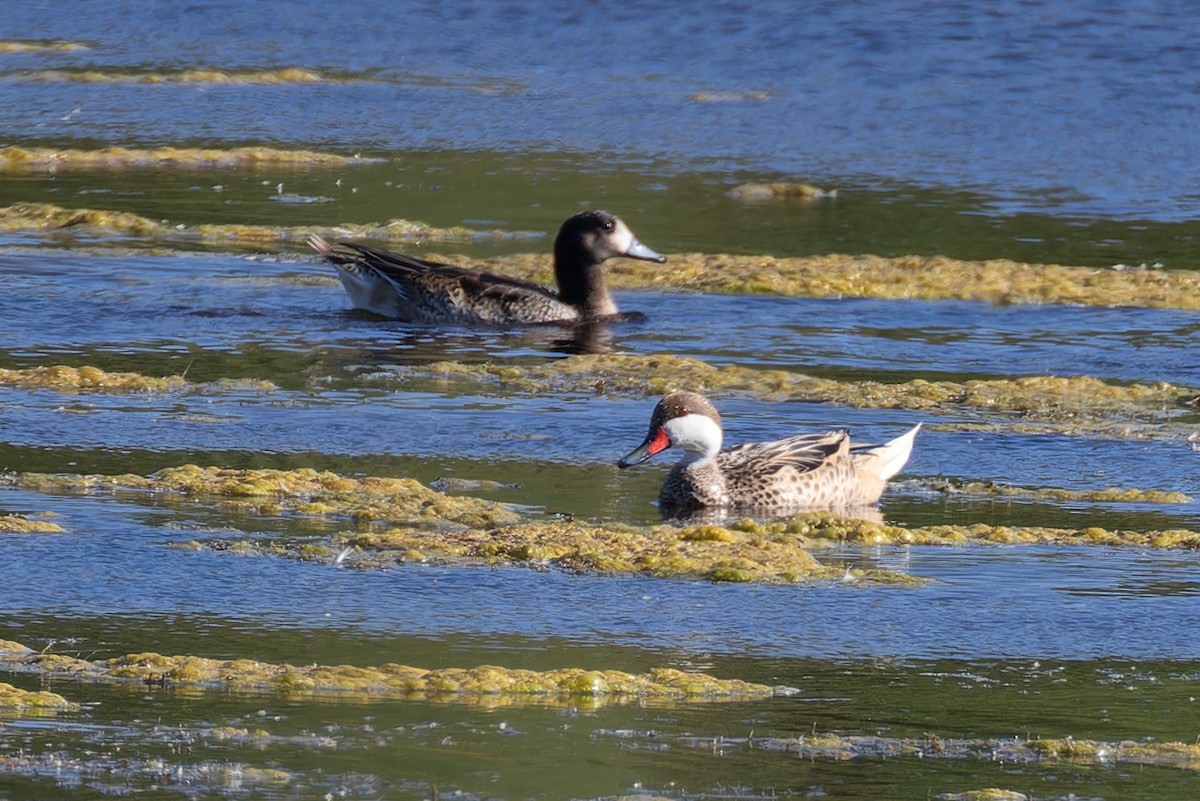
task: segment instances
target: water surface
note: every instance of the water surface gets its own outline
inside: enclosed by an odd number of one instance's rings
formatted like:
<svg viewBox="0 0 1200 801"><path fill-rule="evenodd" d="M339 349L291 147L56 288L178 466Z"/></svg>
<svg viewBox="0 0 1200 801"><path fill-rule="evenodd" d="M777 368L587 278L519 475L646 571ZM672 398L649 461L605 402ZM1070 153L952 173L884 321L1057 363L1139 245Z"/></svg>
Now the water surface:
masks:
<svg viewBox="0 0 1200 801"><path fill-rule="evenodd" d="M76 51L0 52L0 145L72 148L261 145L376 157L358 166L25 171L0 174L0 201L128 211L171 224L337 225L401 218L521 233L511 240L412 249L480 255L547 250L559 221L580 207L609 206L660 252L914 254L1081 265L1194 267L1198 51L1180 11L1154 2L915 6L907 3L717 4L539 9L487 1L459 4L282 4L25 3L7 10L5 38L86 44ZM280 662L646 670L663 665L797 688L798 694L758 702L477 706L464 703L298 698L186 688L47 683L84 709L50 719L0 718L0 787L8 798L88 798L129 791L160 798L606 798L645 793L677 798L914 798L999 786L1035 797L1192 799L1195 766L932 758L811 760L747 746L746 737L1026 738L1193 743L1195 736L1195 553L1086 546L834 547L817 558L840 567L889 569L931 580L917 589L844 582L768 587L490 568L401 567L378 571L169 547L204 536L324 541L347 522L240 514L191 497L44 494L4 487L0 512L58 513L64 535L0 535L0 638L94 659L146 651ZM152 395L0 388L0 469L137 475L180 464L326 469L345 474L494 480L518 486L478 494L514 504L526 517L651 524L665 461L619 472L612 463L642 438L654 399L584 387L553 393L404 379L405 370L438 361L529 365L570 358L563 332L440 329L355 315L325 265L296 245L163 241L71 229L0 234L0 368L66 364L162 376L263 381ZM650 319L609 332L608 349L858 381L963 380L1059 375L1200 387L1193 311L619 292L619 304ZM900 525L983 524L1153 530L1200 526L1200 506L945 495L945 481L1093 490L1111 487L1200 493L1185 409L1173 434L1151 439L1021 429L1019 411L856 409L730 393L717 398L731 442L848 425L856 438L878 441L925 421L912 461L881 503L885 518ZM835 199L744 204L727 193L744 181L809 181L839 191ZM32 690L40 679L18 674L3 679Z"/></svg>

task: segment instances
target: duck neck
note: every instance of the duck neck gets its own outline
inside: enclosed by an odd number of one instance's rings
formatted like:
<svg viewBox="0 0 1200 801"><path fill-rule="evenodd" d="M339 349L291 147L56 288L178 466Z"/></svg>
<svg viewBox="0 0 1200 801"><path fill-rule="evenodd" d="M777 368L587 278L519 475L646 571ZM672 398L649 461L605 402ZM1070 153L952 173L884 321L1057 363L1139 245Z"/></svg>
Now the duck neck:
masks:
<svg viewBox="0 0 1200 801"><path fill-rule="evenodd" d="M712 453L697 451L684 451L677 465L683 469L701 469L709 465L713 459L716 453Z"/></svg>
<svg viewBox="0 0 1200 801"><path fill-rule="evenodd" d="M672 443L683 452L678 464L681 469L695 470L707 467L715 458L720 450L722 442L722 432L719 424L711 418L702 414L689 414L672 419L664 426Z"/></svg>
<svg viewBox="0 0 1200 801"><path fill-rule="evenodd" d="M604 279L602 263L595 260L593 256L582 249L556 243L555 254L555 274L561 300L577 309L583 318L595 318L609 316L617 313L618 309L608 290Z"/></svg>

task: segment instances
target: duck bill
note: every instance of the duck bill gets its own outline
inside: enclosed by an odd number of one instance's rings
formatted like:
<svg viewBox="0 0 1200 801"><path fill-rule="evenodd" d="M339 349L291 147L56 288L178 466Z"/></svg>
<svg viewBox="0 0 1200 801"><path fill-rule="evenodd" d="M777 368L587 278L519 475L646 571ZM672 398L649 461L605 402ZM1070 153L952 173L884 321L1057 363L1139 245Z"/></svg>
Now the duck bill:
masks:
<svg viewBox="0 0 1200 801"><path fill-rule="evenodd" d="M666 263L666 258L643 244L635 237L624 255L630 258L655 262L660 263Z"/></svg>
<svg viewBox="0 0 1200 801"><path fill-rule="evenodd" d="M670 440L664 428L658 427L649 434L642 444L621 458L617 464L621 469L645 462L652 456L670 447Z"/></svg>

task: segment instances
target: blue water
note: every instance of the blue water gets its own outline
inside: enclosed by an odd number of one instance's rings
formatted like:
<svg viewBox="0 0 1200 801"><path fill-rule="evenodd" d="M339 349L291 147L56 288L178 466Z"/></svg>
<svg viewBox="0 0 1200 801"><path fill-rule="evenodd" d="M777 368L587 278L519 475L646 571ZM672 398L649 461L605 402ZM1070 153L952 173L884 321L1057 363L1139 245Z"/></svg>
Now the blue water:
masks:
<svg viewBox="0 0 1200 801"><path fill-rule="evenodd" d="M0 54L0 146L223 146L254 143L381 156L356 168L69 170L0 174L0 204L34 201L128 211L184 228L214 221L293 227L407 218L544 235L466 248L476 255L546 250L555 225L578 207L601 203L624 215L646 243L664 252L929 254L1105 266L1120 262L1194 268L1200 61L1191 10L1168 3L728 3L588 5L282 0L180 4L35 0L5 8L0 39L71 40L87 51ZM56 719L0 721L0 796L61 799L91 792L177 797L614 798L647 791L678 798L920 798L995 786L1053 798L1194 798L1191 769L902 759L804 762L755 750L732 756L686 745L698 737L834 733L990 737L1043 735L1190 742L1194 735L1196 554L1182 551L1043 545L830 549L817 557L837 567L884 568L931 580L912 589L847 582L771 587L485 568L335 566L167 546L196 539L312 538L323 544L349 521L236 514L210 501L155 495L59 495L2 487L0 513L58 513L62 535L0 535L0 637L94 659L142 651L311 663L694 668L802 688L801 694L762 703L494 709L390 699L379 703L55 681L51 688L86 706ZM430 381L419 370L434 360L531 364L565 357L572 344L549 332L448 330L372 320L353 313L327 267L297 242L251 245L73 230L0 232L0 366L87 365L154 376L184 374L199 387L167 393L67 393L0 387L0 469L143 474L177 463L329 469L343 474L490 479L520 486L484 493L534 519L560 514L601 523L653 524L666 458L622 472L612 462L641 440L654 399L592 385L558 393ZM714 295L672 291L618 293L621 308L647 313L648 323L607 331L610 350L856 380L963 380L1048 374L1200 387L1199 314L1173 310ZM1200 497L1192 406L1147 411L1158 423L1099 433L1002 409L882 410L724 392L717 399L731 444L848 425L857 439L880 440L924 421L913 457L881 503L886 520L908 526L981 523L1146 530L1200 526L1200 504L1105 503L942 494L940 484L981 480L1027 487L1172 489ZM805 180L840 190L835 202L743 204L726 195L740 181ZM271 85L171 82L179 70L266 70L299 67L319 71L327 82ZM327 745L213 743L185 730L200 721L328 740ZM292 785L242 783L241 766L291 769ZM70 81L45 70L96 70L112 82ZM206 384L221 378L270 380L275 389ZM330 203L281 204L279 195L325 197ZM33 689L38 676L0 677Z"/></svg>
<svg viewBox="0 0 1200 801"><path fill-rule="evenodd" d="M1090 1L926 4L903 2L728 3L583 5L559 9L503 3L282 2L174 4L25 2L6 10L5 36L83 41L93 49L75 53L0 56L0 139L95 140L118 143L286 141L369 152L413 149L565 151L577 154L581 166L601 174L612 165L652 165L661 170L716 168L858 187L930 186L981 195L986 214L1044 213L1094 219L1184 221L1197 212L1200 167L1192 152L1200 121L1199 56L1191 11L1174 4L1140 0L1116 4ZM54 67L132 70L311 67L352 84L246 87L43 84L25 73Z"/></svg>

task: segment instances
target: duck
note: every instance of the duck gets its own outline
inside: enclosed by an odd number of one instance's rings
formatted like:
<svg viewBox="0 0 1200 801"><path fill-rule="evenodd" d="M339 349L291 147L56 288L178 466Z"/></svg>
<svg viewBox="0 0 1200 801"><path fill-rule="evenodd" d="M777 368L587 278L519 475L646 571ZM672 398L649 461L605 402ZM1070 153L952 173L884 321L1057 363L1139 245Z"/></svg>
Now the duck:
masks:
<svg viewBox="0 0 1200 801"><path fill-rule="evenodd" d="M554 243L554 268L558 292L521 278L437 262L354 243L338 243L338 249L316 233L310 236L307 244L332 263L355 308L389 318L408 322L499 325L579 322L623 319L605 284L602 265L607 260L618 256L664 264L666 258L642 244L623 220L604 210L587 210L569 217L562 225Z"/></svg>
<svg viewBox="0 0 1200 801"><path fill-rule="evenodd" d="M723 430L720 415L709 399L695 392L679 391L666 394L654 407L646 440L616 463L621 469L642 463L658 453L677 446L683 455L665 479L658 502L665 516L684 515L698 510L741 508L772 513L812 510L859 509L876 505L890 479L907 464L920 424L882 445L852 444L848 430L840 429L822 433L802 434L774 441L743 444L723 449Z"/></svg>

